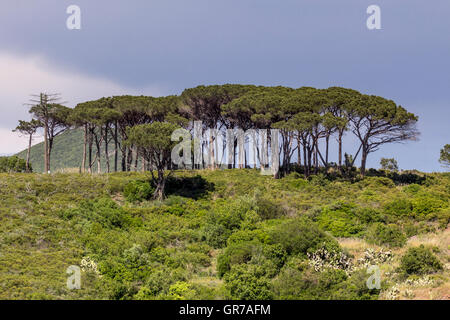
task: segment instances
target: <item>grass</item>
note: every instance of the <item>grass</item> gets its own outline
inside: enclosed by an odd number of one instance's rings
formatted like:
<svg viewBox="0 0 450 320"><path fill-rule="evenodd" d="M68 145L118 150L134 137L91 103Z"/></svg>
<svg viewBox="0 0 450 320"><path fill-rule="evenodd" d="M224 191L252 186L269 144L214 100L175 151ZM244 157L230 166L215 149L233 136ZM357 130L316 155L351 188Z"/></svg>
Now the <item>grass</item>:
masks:
<svg viewBox="0 0 450 320"><path fill-rule="evenodd" d="M312 224L321 226L328 235L341 229L339 223L348 226L359 226L356 236L336 237L340 247L355 261L363 256L366 249L391 250L394 260L381 264L383 286L380 292L370 293L372 298L386 299L395 286L399 291L397 299L450 299L449 271L450 230L448 226L450 198L450 174L430 174L419 187L389 183L375 176L355 183L339 180L318 182L305 180L294 174L277 180L261 175L255 170L178 171L173 175L185 184L195 179L205 182L203 188L195 191L175 183L164 202L148 200L132 204L123 197L123 190L128 183L135 180L149 181L149 173L135 172L103 174L79 174L75 169L50 174L0 174L0 299L168 299L172 298L207 299L239 298L227 291L232 280L236 292L243 292L240 281L252 276L251 272L257 272L262 285L267 286L276 282L281 272L300 277L280 285L289 286L290 282L302 285L309 276L321 276L309 268L306 256L287 254L272 234L280 225L303 217ZM410 247L416 247L422 244L431 248L444 266L443 270L429 276L434 282L423 286L410 286L397 272L400 259ZM403 247L373 246L365 241L366 232L377 218L378 223L398 225L404 234L411 233ZM218 278L217 259L226 250L229 237L235 242L251 243L255 250L251 259L232 263L228 277ZM66 286L68 265L79 265L84 257L90 257L98 266L100 275L88 270L82 273L82 290L69 290ZM311 296L279 285L276 292L290 292L290 297L336 298L339 291L331 292L308 287L301 290L312 290ZM412 203L412 209L401 215L390 209L395 199L406 199ZM425 204L433 204L432 210L424 210ZM209 241L224 236L225 242ZM254 287L252 293L257 294L261 288ZM363 298L356 295L350 295L345 298ZM242 272L239 277L233 276L236 271ZM410 280L417 280L415 276L409 276ZM252 265L261 266L262 271ZM114 221L122 221L117 226Z"/></svg>

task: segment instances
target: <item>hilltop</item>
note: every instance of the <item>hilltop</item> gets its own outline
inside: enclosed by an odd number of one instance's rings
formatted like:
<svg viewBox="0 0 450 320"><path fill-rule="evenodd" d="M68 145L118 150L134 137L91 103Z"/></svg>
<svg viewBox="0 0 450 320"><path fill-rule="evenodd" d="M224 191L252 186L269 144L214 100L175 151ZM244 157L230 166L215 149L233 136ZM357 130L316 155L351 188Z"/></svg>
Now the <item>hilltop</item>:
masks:
<svg viewBox="0 0 450 320"><path fill-rule="evenodd" d="M177 171L168 183L166 200L162 201L149 200L148 173L126 172L96 175L71 173L43 174L0 174L0 299L334 299L450 299L449 251L450 174L429 174L417 183L400 185L385 177L368 177L361 181L330 180L321 175L306 180L295 173L281 179L261 175L257 170ZM72 265L82 266L81 290L68 290L66 269ZM377 264L381 271L381 289L368 289L366 267Z"/></svg>

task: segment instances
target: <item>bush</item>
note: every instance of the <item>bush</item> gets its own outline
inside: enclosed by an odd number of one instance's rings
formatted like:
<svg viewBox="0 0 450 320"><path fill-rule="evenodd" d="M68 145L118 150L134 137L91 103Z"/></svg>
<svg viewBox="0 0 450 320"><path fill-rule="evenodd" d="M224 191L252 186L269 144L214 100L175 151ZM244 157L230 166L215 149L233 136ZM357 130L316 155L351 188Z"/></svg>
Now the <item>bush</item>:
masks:
<svg viewBox="0 0 450 320"><path fill-rule="evenodd" d="M203 228L203 239L210 245L216 248L221 248L225 246L228 238L233 232L241 227L241 224L249 213L254 213L253 209L255 205L252 200L245 197L241 197L233 201L229 201L221 200L216 203L214 210L207 215L206 220L206 224Z"/></svg>
<svg viewBox="0 0 450 320"><path fill-rule="evenodd" d="M10 157L0 157L0 172L25 172L26 170L26 161L16 156L12 156ZM31 163L30 166L30 171L32 170L31 167Z"/></svg>
<svg viewBox="0 0 450 320"><path fill-rule="evenodd" d="M330 299L339 300L343 299L348 300L355 300L376 299L378 295L378 290L369 290L366 285L367 275L364 270L358 271L354 273L349 277L343 270L337 270L329 269L322 272L315 272L310 269L302 270L290 267L283 269L279 276L274 280L273 284L275 299L303 300Z"/></svg>
<svg viewBox="0 0 450 320"><path fill-rule="evenodd" d="M431 219L436 217L436 213L446 206L445 202L435 197L423 195L425 196L416 197L413 201L413 212L415 217L425 219Z"/></svg>
<svg viewBox="0 0 450 320"><path fill-rule="evenodd" d="M84 201L80 203L79 207L65 210L61 213L62 218L67 220L74 219L78 219L87 221L97 223L106 228L121 228L129 226L133 224L138 224L139 222L131 217L126 211L109 198L100 198L100 199L88 201Z"/></svg>
<svg viewBox="0 0 450 320"><path fill-rule="evenodd" d="M154 193L154 189L150 184L149 182L140 181L136 180L138 181L132 181L127 184L124 189L124 195L127 201L132 202L139 202L150 199Z"/></svg>
<svg viewBox="0 0 450 320"><path fill-rule="evenodd" d="M265 300L273 298L270 279L267 277L263 267L255 264L242 264L234 267L232 269L225 277L225 285L230 294L232 299L247 300Z"/></svg>
<svg viewBox="0 0 450 320"><path fill-rule="evenodd" d="M329 236L323 231L311 220L304 218L298 218L300 219L286 221L273 229L272 232L272 238L274 243L280 244L289 255L299 255L306 257L307 252L313 251L324 245L327 249L335 249L339 250L339 245L336 240L335 240Z"/></svg>
<svg viewBox="0 0 450 320"><path fill-rule="evenodd" d="M219 277L222 277L230 270L233 265L242 264L246 263L251 260L253 251L257 245L255 242L240 242L242 243L235 244L226 248L223 254L218 257L217 264L217 269Z"/></svg>
<svg viewBox="0 0 450 320"><path fill-rule="evenodd" d="M347 237L358 236L366 228L361 223L356 215L352 213L353 206L346 204L342 203L338 203L336 206L326 207L322 210L317 219L319 226L325 230L330 231L333 236L338 237Z"/></svg>
<svg viewBox="0 0 450 320"><path fill-rule="evenodd" d="M413 209L413 205L412 205L411 201L410 201L406 199L397 199L385 205L384 212L387 214L399 217L400 216L409 216L411 213Z"/></svg>
<svg viewBox="0 0 450 320"><path fill-rule="evenodd" d="M420 275L427 274L439 271L443 268L441 263L437 257L433 254L432 250L421 245L420 247L409 248L405 255L401 259L400 270L404 273L408 275L415 274Z"/></svg>
<svg viewBox="0 0 450 320"><path fill-rule="evenodd" d="M257 212L260 217L264 220L269 219L273 219L281 217L284 213L284 211L282 207L265 198L261 197L258 197L256 201L257 208Z"/></svg>
<svg viewBox="0 0 450 320"><path fill-rule="evenodd" d="M272 276L279 272L279 271L284 264L287 256L285 251L281 245L265 245L253 240L252 242L241 242L227 247L223 254L218 257L217 270L220 278L222 277L236 265L249 263L257 264L265 270L266 274Z"/></svg>
<svg viewBox="0 0 450 320"><path fill-rule="evenodd" d="M374 244L381 245L386 245L392 247L402 247L406 242L406 237L402 231L397 225L393 224L386 225L381 223L374 223L369 229L366 236L367 241Z"/></svg>

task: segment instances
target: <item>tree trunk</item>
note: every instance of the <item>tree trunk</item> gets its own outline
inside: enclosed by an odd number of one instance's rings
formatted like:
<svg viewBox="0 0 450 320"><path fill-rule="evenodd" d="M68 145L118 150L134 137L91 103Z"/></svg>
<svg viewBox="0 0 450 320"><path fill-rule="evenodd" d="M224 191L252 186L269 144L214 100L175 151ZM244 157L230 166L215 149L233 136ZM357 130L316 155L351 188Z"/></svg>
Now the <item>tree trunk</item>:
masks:
<svg viewBox="0 0 450 320"><path fill-rule="evenodd" d="M52 139L48 139L48 154L47 158L48 162L48 172L50 173L51 156L52 146L53 148L53 137Z"/></svg>
<svg viewBox="0 0 450 320"><path fill-rule="evenodd" d="M46 122L44 125L44 165L45 173L49 173L50 169L50 166L48 156L49 155L48 150L48 125Z"/></svg>
<svg viewBox="0 0 450 320"><path fill-rule="evenodd" d="M164 170L158 170L157 184L156 189L154 194L154 198L161 201L162 200L164 199L164 192L166 179L164 177Z"/></svg>
<svg viewBox="0 0 450 320"><path fill-rule="evenodd" d="M363 178L365 176L366 166L367 157L368 153L366 148L364 146L362 152L361 164L360 173Z"/></svg>
<svg viewBox="0 0 450 320"><path fill-rule="evenodd" d="M340 130L338 138L338 146L339 150L338 161L339 170L342 171L342 133Z"/></svg>
<svg viewBox="0 0 450 320"><path fill-rule="evenodd" d="M110 125L107 125L105 129L105 138L104 136L105 142L105 155L106 165L107 173L111 172L110 171L110 163L108 151L108 126Z"/></svg>
<svg viewBox="0 0 450 320"><path fill-rule="evenodd" d="M29 137L29 143L27 152L26 163L26 172L30 173L30 165L29 167L30 159L30 154L31 150L32 138L33 134L30 134Z"/></svg>
<svg viewBox="0 0 450 320"><path fill-rule="evenodd" d="M127 159L126 170L128 173L131 169L131 165L133 161L133 153L132 146L128 147L127 148Z"/></svg>
<svg viewBox="0 0 450 320"><path fill-rule="evenodd" d="M88 167L88 171L91 175L92 173L92 153L93 139L91 129L89 129L89 133L88 150L88 162L89 160Z"/></svg>
<svg viewBox="0 0 450 320"><path fill-rule="evenodd" d="M134 171L137 172L138 170L138 147L135 147L135 156L134 167Z"/></svg>
<svg viewBox="0 0 450 320"><path fill-rule="evenodd" d="M82 163L81 168L82 166L82 172L85 173L86 169L86 165L87 147L87 143L88 135L87 128L87 124L85 124L84 127L84 141L83 152Z"/></svg>
<svg viewBox="0 0 450 320"><path fill-rule="evenodd" d="M96 134L95 138L97 153L96 151L97 165L97 173L100 174L101 172L101 141L99 141L97 136ZM102 133L100 130L100 135L101 137Z"/></svg>
<svg viewBox="0 0 450 320"><path fill-rule="evenodd" d="M318 165L319 167L318 162L318 144L316 140L314 151L314 163L315 171L314 171L316 175L318 172L318 168L319 170Z"/></svg>
<svg viewBox="0 0 450 320"><path fill-rule="evenodd" d="M123 142L122 145L121 151L122 155L121 163L122 171L125 172L126 170L126 147L123 146Z"/></svg>
<svg viewBox="0 0 450 320"><path fill-rule="evenodd" d="M115 142L114 149L114 171L117 172L118 168L118 134L117 123L115 124L114 139L114 144Z"/></svg>
<svg viewBox="0 0 450 320"><path fill-rule="evenodd" d="M303 144L303 154L304 162L303 160L304 164L304 175L306 179L309 175L309 170L307 160L307 153L306 146L307 145Z"/></svg>
<svg viewBox="0 0 450 320"><path fill-rule="evenodd" d="M212 132L212 130L210 130L209 149L210 157L210 161L209 165L211 170L215 170L215 161L214 144L214 140Z"/></svg>

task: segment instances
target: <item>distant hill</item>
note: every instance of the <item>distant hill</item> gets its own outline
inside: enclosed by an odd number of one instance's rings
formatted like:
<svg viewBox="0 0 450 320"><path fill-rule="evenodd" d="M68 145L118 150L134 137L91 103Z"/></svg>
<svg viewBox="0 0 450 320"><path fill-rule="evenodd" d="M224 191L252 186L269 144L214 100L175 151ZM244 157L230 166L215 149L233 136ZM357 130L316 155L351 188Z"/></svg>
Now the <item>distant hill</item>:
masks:
<svg viewBox="0 0 450 320"><path fill-rule="evenodd" d="M63 133L55 138L51 158L51 171L55 171L60 169L73 168L80 168L82 163L83 145L84 140L83 131L80 129L73 129ZM32 165L33 171L39 173L44 171L44 143L42 142L31 147L30 161ZM25 149L16 155L26 160L27 150ZM106 167L104 156L103 155L101 160L102 164L102 171L105 171ZM119 153L119 167L121 159ZM94 166L94 170L96 170L96 163Z"/></svg>

